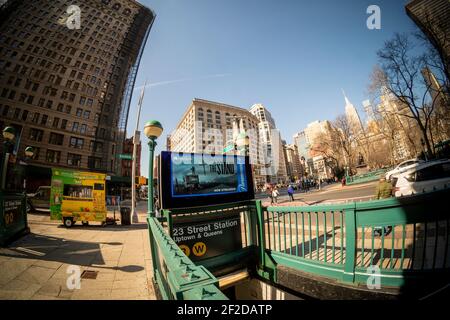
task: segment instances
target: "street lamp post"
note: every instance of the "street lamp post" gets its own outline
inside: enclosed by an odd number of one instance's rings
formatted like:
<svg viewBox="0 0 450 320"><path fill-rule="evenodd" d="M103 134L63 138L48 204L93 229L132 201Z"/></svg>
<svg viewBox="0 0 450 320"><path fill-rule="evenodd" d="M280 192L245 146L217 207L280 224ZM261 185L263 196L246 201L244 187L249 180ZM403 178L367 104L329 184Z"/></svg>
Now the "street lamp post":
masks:
<svg viewBox="0 0 450 320"><path fill-rule="evenodd" d="M24 151L25 155L27 161L33 158L35 149L31 146L27 146ZM26 178L25 178L23 183L23 187L26 193Z"/></svg>
<svg viewBox="0 0 450 320"><path fill-rule="evenodd" d="M2 134L4 139L3 146L3 152L1 164L1 183L0 188L1 190L5 189L5 184L6 180L7 170L9 159L9 154L10 156L9 150L12 144L12 142L15 138L15 129L12 127L7 126L3 131Z"/></svg>
<svg viewBox="0 0 450 320"><path fill-rule="evenodd" d="M156 139L163 133L163 128L160 122L154 120L146 123L144 129L145 134L149 140L148 144L149 148L149 159L148 194L148 218L154 215L154 190L153 183L153 165L154 151L157 144Z"/></svg>
<svg viewBox="0 0 450 320"><path fill-rule="evenodd" d="M146 85L146 81L143 87L141 93L138 103L138 111L135 130L133 137L133 143L132 166L132 181L131 185L132 189L132 223L138 223L138 217L136 209L136 174L137 148L140 143L140 131L138 131L139 124L140 120L140 116L145 90Z"/></svg>

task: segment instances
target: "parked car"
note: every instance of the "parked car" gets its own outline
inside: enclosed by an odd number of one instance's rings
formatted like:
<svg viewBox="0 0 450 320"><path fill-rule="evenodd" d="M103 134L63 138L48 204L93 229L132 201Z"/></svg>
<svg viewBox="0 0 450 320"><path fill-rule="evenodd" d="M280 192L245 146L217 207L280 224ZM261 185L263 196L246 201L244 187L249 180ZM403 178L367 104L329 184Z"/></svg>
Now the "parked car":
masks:
<svg viewBox="0 0 450 320"><path fill-rule="evenodd" d="M439 160L435 161L431 161L423 163L394 177L392 182L394 187L393 191L396 197L398 197L417 193L433 191L434 188L441 189L446 186L450 188L450 160Z"/></svg>
<svg viewBox="0 0 450 320"><path fill-rule="evenodd" d="M30 212L31 210L40 209L50 209L50 201L51 187L49 186L40 186L36 191L36 192L31 194L27 194L27 212Z"/></svg>
<svg viewBox="0 0 450 320"><path fill-rule="evenodd" d="M400 164L399 164L393 169L389 171L385 174L386 180L390 181L392 177L393 177L417 166L422 163L425 163L425 161L420 159L412 159L401 162Z"/></svg>

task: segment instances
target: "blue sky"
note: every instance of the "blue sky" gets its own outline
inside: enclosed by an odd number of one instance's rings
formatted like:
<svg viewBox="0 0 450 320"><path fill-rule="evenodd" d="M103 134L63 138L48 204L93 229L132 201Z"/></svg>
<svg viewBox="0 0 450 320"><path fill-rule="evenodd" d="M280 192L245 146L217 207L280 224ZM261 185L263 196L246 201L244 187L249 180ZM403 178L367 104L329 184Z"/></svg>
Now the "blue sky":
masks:
<svg viewBox="0 0 450 320"><path fill-rule="evenodd" d="M166 137L175 127L193 98L200 98L248 108L255 103L261 103L269 109L283 138L290 144L293 135L314 120L332 120L344 111L345 105L341 87L361 114L362 101L367 99L367 88L370 73L377 61L376 52L395 32L415 31L415 27L403 8L408 1L402 0L369 1L363 0L292 1L258 0L139 0L154 11L156 16L142 59L135 86L141 86L147 78L148 83L156 83L182 79L189 80L152 86L146 90L140 124L141 129L147 120L158 119L166 130L158 141L159 147L157 152L165 148ZM367 7L374 4L381 8L381 30L370 30L366 27ZM128 125L128 135L131 136L135 126L139 90L134 90ZM141 175L148 176L148 148L145 142L142 152Z"/></svg>

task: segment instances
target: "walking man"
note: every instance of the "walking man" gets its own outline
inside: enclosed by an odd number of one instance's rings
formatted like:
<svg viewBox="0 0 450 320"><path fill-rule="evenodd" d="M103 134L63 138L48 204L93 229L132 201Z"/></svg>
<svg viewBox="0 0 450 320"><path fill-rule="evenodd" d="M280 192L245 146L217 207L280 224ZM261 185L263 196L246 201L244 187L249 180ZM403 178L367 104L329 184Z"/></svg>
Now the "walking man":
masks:
<svg viewBox="0 0 450 320"><path fill-rule="evenodd" d="M294 189L292 185L289 185L288 189L287 190L291 203L292 202L294 201Z"/></svg>

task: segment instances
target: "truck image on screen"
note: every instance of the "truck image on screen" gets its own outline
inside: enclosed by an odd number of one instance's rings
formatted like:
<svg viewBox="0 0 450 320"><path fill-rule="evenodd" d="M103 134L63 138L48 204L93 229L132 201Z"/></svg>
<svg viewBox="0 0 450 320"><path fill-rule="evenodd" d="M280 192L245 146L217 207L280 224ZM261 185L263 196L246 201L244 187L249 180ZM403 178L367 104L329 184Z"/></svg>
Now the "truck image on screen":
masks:
<svg viewBox="0 0 450 320"><path fill-rule="evenodd" d="M101 173L83 172L61 169L52 169L51 195L50 198L50 212L52 220L61 220L66 227L70 227L79 220L83 225L87 225L90 221L105 222L107 214L105 195L105 187L106 175Z"/></svg>

